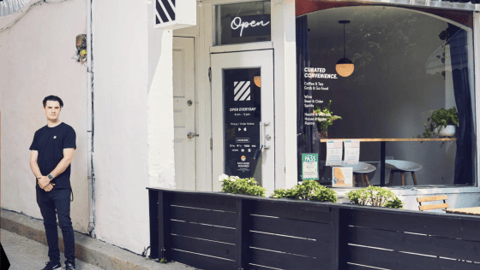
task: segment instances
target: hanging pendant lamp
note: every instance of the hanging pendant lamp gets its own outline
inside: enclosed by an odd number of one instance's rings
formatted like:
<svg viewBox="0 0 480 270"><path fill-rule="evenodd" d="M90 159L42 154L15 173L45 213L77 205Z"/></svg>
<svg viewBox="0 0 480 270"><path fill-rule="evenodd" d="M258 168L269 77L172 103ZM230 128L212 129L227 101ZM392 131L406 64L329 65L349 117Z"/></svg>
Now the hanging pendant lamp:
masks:
<svg viewBox="0 0 480 270"><path fill-rule="evenodd" d="M337 62L336 67L337 74L343 77L347 77L351 75L354 71L354 65L352 61L345 56L346 54L345 29L345 25L351 22L348 20L342 20L338 22L344 25L344 58L341 59Z"/></svg>

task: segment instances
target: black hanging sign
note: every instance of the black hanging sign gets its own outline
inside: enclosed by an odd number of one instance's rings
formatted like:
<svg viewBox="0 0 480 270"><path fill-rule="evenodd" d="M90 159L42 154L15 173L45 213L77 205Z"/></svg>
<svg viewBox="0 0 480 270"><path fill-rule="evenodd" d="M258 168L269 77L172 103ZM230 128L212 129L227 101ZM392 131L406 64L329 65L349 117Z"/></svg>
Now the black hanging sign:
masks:
<svg viewBox="0 0 480 270"><path fill-rule="evenodd" d="M231 37L240 37L263 36L267 36L271 34L271 23L269 13L264 15L237 16L231 18L230 29L231 27Z"/></svg>

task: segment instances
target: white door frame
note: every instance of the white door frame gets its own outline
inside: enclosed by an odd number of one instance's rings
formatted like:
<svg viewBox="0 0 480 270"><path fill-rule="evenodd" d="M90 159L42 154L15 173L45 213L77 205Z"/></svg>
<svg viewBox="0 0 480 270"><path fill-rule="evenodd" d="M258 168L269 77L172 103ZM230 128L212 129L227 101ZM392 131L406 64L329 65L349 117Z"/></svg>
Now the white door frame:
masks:
<svg viewBox="0 0 480 270"><path fill-rule="evenodd" d="M291 76L296 73L295 19L295 1L271 0L272 40L267 42L219 46L213 46L214 38L214 6L218 4L248 2L252 0L206 0L197 3L197 26L174 30L174 36L195 37L195 59L197 90L197 132L199 136L197 140L197 190L208 191L213 189L213 184L219 180L213 176L212 147L211 143L212 133L211 87L209 79L210 57L211 52L247 51L273 48L275 65L274 74L275 91L274 95L275 111L275 134L276 150L275 167L276 188L292 187L297 181L297 147L296 128L296 90L296 76Z"/></svg>
<svg viewBox="0 0 480 270"><path fill-rule="evenodd" d="M259 133L260 139L258 147L263 147L261 154L261 163L256 166L262 166L262 186L267 189L267 194L272 193L275 187L275 140L274 105L273 98L274 94L273 71L273 50L260 50L258 51L252 51L216 54L211 54L212 78L212 101L215 105L212 111L213 149L213 177L215 178L224 173L224 166L225 162L224 157L225 150L224 145L224 97L223 99L224 85L223 70L228 69L237 69L260 68L261 80L261 124ZM218 181L214 183L214 191L221 190L221 185Z"/></svg>

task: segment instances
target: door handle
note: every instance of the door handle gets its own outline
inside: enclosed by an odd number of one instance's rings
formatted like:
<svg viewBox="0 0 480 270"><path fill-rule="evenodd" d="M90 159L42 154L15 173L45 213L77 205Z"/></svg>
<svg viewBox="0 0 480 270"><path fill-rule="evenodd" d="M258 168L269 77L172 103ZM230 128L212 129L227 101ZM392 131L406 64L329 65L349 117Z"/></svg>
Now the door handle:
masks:
<svg viewBox="0 0 480 270"><path fill-rule="evenodd" d="M271 136L267 134L266 133L266 127L270 125L270 122L260 122L260 141L261 145L259 151L260 149L262 153L264 149L265 150L271 149L269 148L271 147L267 145L267 140L271 140Z"/></svg>
<svg viewBox="0 0 480 270"><path fill-rule="evenodd" d="M193 137L198 137L199 135L200 134L196 134L192 132L188 132L190 133L187 133L187 137L190 139L195 138Z"/></svg>
<svg viewBox="0 0 480 270"><path fill-rule="evenodd" d="M264 122L263 125L261 124L263 127L263 137L262 135L263 143L263 149L267 150L270 149L270 146L267 146L267 140L270 140L271 138L272 137L268 134L265 133L267 132L266 129L268 125L269 127L270 123L271 122ZM263 150L262 151L263 153Z"/></svg>

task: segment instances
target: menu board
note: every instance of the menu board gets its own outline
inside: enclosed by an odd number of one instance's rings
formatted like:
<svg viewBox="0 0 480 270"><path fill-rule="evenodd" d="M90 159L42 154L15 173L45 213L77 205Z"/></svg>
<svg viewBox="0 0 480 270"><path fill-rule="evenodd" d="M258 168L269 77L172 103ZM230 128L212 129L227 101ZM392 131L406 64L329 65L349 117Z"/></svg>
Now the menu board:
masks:
<svg viewBox="0 0 480 270"><path fill-rule="evenodd" d="M320 67L305 67L303 71L303 75L305 79L303 84L304 100L304 123L306 126L315 125L315 116L313 110L317 107L323 108L323 106L329 104L324 104L324 100L318 98L319 95L313 93L320 93L323 91L329 91L330 89L329 85L324 80L332 80L338 79L337 74L333 74L327 73L327 69ZM324 79L323 81L319 81L319 79Z"/></svg>
<svg viewBox="0 0 480 270"><path fill-rule="evenodd" d="M260 139L261 103L261 79L260 68L249 68L247 69L232 69L223 71L224 78L223 97L224 128L225 172L228 175L238 176L242 178L252 177L256 174L255 171L261 170L261 166L256 167L261 158Z"/></svg>

